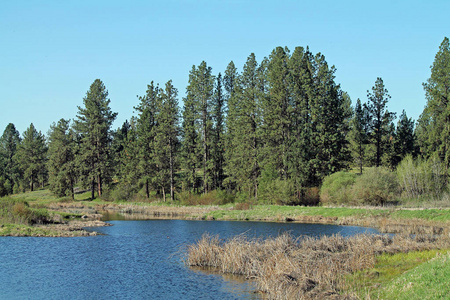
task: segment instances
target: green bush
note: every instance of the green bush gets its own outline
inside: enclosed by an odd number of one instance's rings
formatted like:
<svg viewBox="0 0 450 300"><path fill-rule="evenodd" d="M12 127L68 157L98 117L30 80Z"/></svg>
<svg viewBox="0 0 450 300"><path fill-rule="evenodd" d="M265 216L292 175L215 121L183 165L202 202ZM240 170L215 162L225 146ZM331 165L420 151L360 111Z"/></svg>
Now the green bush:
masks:
<svg viewBox="0 0 450 300"><path fill-rule="evenodd" d="M10 223L31 225L36 223L38 224L47 223L51 221L51 217L47 209L40 208L38 209L34 208L30 208L27 202L23 200L18 200L6 197L0 199L0 223L5 224Z"/></svg>
<svg viewBox="0 0 450 300"><path fill-rule="evenodd" d="M102 198L107 196L108 200L115 201L132 201L137 192L137 188L127 183L120 183L122 184L117 184L113 189L107 192L108 195L102 195Z"/></svg>
<svg viewBox="0 0 450 300"><path fill-rule="evenodd" d="M352 201L352 192L351 190L356 180L357 174L342 171L330 175L325 177L323 181L322 186L320 190L320 199L321 203L326 204L350 204Z"/></svg>
<svg viewBox="0 0 450 300"><path fill-rule="evenodd" d="M446 172L444 167L440 160L433 156L427 160L419 158L413 159L411 155L407 155L397 167L397 174L399 182L403 195L403 196L411 198L418 198L422 195L435 198L440 198L446 189Z"/></svg>
<svg viewBox="0 0 450 300"><path fill-rule="evenodd" d="M378 168L368 168L361 176L357 177L352 189L352 197L354 202L361 204L373 205L377 206L386 204L388 202L392 201L399 196L399 186L397 177L395 173L379 166Z"/></svg>

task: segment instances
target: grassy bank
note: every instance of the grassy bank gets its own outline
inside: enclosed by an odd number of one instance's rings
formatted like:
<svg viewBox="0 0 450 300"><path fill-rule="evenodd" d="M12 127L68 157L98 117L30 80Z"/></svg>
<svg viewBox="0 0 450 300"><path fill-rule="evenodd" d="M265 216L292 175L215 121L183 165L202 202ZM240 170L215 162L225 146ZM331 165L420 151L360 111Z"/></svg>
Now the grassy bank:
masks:
<svg viewBox="0 0 450 300"><path fill-rule="evenodd" d="M83 229L83 227L98 226L104 226L103 222L87 218L83 211L79 211L69 210L67 211L55 209L55 206L59 207L68 201L67 199L57 198L51 195L49 191L42 190L39 191L0 198L0 236L27 236L50 237L64 237L96 235L96 232L89 232ZM88 219L83 222L82 219Z"/></svg>
<svg viewBox="0 0 450 300"><path fill-rule="evenodd" d="M122 201L112 202L99 199L89 200L89 192L76 195L74 201L69 198L56 198L48 189L11 196L9 199L25 202L30 206L26 209L49 214L59 223L63 223L71 219L79 219L84 216L93 219L99 219L104 211L123 214L124 218L143 219L157 218L178 219L213 220L235 220L293 222L364 226L377 228L382 232L422 234L441 234L450 233L450 209L415 209L396 207L385 208L375 207L311 207L268 205L253 205L245 203L218 205L202 205L188 206L170 202L128 202ZM25 224L20 222L10 221L2 217L1 224ZM5 210L11 211L11 208Z"/></svg>
<svg viewBox="0 0 450 300"><path fill-rule="evenodd" d="M358 295L359 298L378 299L445 299L446 295L450 295L450 287L447 283L450 281L449 250L435 250L414 251L406 253L401 253L391 254L385 253L377 256L374 268L364 270L356 272L345 277L345 282L346 290Z"/></svg>

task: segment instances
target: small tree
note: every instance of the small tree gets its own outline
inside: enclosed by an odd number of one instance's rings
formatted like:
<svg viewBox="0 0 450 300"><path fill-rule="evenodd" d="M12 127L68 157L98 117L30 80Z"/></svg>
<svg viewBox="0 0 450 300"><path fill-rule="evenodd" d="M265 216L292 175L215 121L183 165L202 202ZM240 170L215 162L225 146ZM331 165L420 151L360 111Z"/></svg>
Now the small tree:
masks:
<svg viewBox="0 0 450 300"><path fill-rule="evenodd" d="M20 175L18 165L14 159L14 157L18 149L19 145L21 141L20 135L13 124L9 123L5 129L0 139L0 176L3 176L5 180L5 190L7 195L13 193L13 186L19 184Z"/></svg>
<svg viewBox="0 0 450 300"><path fill-rule="evenodd" d="M58 196L60 197L68 195L74 200L74 187L77 173L75 163L75 142L73 130L69 126L70 120L60 119L57 124L53 124L50 129L49 140L49 159L48 164L50 189Z"/></svg>
<svg viewBox="0 0 450 300"><path fill-rule="evenodd" d="M23 135L23 139L20 144L14 159L23 173L23 178L26 184L28 184L31 191L34 191L35 183L38 183L38 176L46 169L47 147L45 141L45 137L42 133L37 131L32 122Z"/></svg>

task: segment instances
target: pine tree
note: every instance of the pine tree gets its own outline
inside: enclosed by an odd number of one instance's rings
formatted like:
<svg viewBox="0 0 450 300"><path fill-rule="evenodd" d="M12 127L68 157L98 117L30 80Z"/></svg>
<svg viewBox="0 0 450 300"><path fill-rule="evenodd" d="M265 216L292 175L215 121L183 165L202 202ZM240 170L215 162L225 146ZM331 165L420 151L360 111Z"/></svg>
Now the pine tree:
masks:
<svg viewBox="0 0 450 300"><path fill-rule="evenodd" d="M237 123L238 119L238 112L239 96L241 92L239 84L239 75L233 61L231 61L228 65L225 71L224 80L225 100L227 104L226 131L224 157L225 155L225 166L224 166L227 177L224 182L228 189L235 189L236 180L234 164L235 144L233 141L237 133L238 125Z"/></svg>
<svg viewBox="0 0 450 300"><path fill-rule="evenodd" d="M183 189L194 192L198 188L197 181L196 170L200 163L199 151L198 148L200 144L199 139L199 135L196 128L196 111L193 91L189 92L190 88L188 85L187 92L187 96L183 99L184 103L183 111L182 134L182 166L185 171L185 174L183 182ZM195 67L194 65L191 72L195 72ZM189 80L191 81L191 75Z"/></svg>
<svg viewBox="0 0 450 300"><path fill-rule="evenodd" d="M286 180L288 175L287 170L288 145L290 128L290 96L288 79L289 75L288 63L289 59L289 50L278 47L271 52L267 72L267 77L269 89L267 98L262 103L263 134L264 154L264 165L273 167L277 171L280 178Z"/></svg>
<svg viewBox="0 0 450 300"><path fill-rule="evenodd" d="M415 147L415 143L414 126L415 123L413 119L407 117L405 110L403 110L398 121L396 131L396 150L398 155L400 159L404 158L407 154L414 154Z"/></svg>
<svg viewBox="0 0 450 300"><path fill-rule="evenodd" d="M225 134L225 115L226 105L225 98L223 93L222 80L223 82L221 73L219 73L216 79L215 90L214 90L212 115L213 123L213 129L211 149L211 155L213 163L212 171L213 175L213 188L217 189L221 189L224 178L224 156Z"/></svg>
<svg viewBox="0 0 450 300"><path fill-rule="evenodd" d="M329 67L323 55L319 53L315 55L314 64L315 73L313 87L314 85L315 95L311 107L312 137L312 146L315 151L314 157L311 161L316 178L314 184L315 186L319 185L324 177L330 174L341 170L347 167L351 157L348 148L347 136L349 129L349 124L351 116L351 110L350 101L341 90L339 85L334 82L335 66Z"/></svg>
<svg viewBox="0 0 450 300"><path fill-rule="evenodd" d="M139 98L140 102L138 106L134 107L138 113L137 126L137 160L138 162L137 166L140 179L143 181L147 198L150 198L150 188L152 184L156 179L157 167L156 162L154 158L155 154L155 142L157 131L157 115L159 114L161 107L161 92L157 84L155 87L153 81L147 87L146 95Z"/></svg>
<svg viewBox="0 0 450 300"><path fill-rule="evenodd" d="M388 91L385 87L382 79L377 77L375 84L372 88L372 92L367 91L368 93L367 97L369 101L367 106L369 114L370 129L372 142L375 146L376 151L375 162L375 166L377 167L381 165L381 161L384 151L383 139L387 137L390 124L395 117L395 113L389 112L387 109L387 103L390 98Z"/></svg>
<svg viewBox="0 0 450 300"><path fill-rule="evenodd" d="M14 124L9 123L6 127L0 139L0 159L1 163L0 167L1 169L0 176L3 176L5 183L5 193L9 194L13 193L13 189L14 185L18 186L21 177L18 166L14 158L19 146L21 140L19 132L15 128Z"/></svg>
<svg viewBox="0 0 450 300"><path fill-rule="evenodd" d="M49 172L49 178L50 190L60 197L69 196L74 200L74 187L77 175L75 163L75 145L74 134L69 125L71 121L63 119L60 119L56 125L54 122L50 129L49 140L49 150L48 148L49 159L47 164Z"/></svg>
<svg viewBox="0 0 450 300"><path fill-rule="evenodd" d="M32 122L23 134L23 138L17 150L17 152L14 158L22 172L24 183L28 185L31 191L34 191L35 184L38 183L38 176L43 173L43 170L46 170L47 146L46 147L45 137L42 133L37 131Z"/></svg>
<svg viewBox="0 0 450 300"><path fill-rule="evenodd" d="M104 184L108 184L110 180L113 169L111 162L111 141L112 137L111 126L118 113L113 113L109 107L110 101L108 98L108 92L100 79L96 79L90 87L83 99L84 108L78 106L77 120L75 120L74 127L79 137L80 148L77 157L78 166L80 167L85 183L89 182L91 187L91 198L93 199L96 186L97 185L98 196L101 197Z"/></svg>
<svg viewBox="0 0 450 300"><path fill-rule="evenodd" d="M426 95L427 103L423 112L418 121L418 138L420 142L421 152L426 156L430 156L435 153L438 155L448 171L450 164L450 70L450 44L449 40L446 36L441 44L431 67L431 76L423 85Z"/></svg>
<svg viewBox="0 0 450 300"><path fill-rule="evenodd" d="M196 68L194 65L189 75L189 84L187 88L187 98L192 101L194 112L194 126L196 123L199 125L196 129L201 145L196 148L202 159L203 179L203 191L204 193L208 192L212 183L212 161L211 157L212 129L212 108L214 81L214 76L211 74L212 70L204 61Z"/></svg>
<svg viewBox="0 0 450 300"><path fill-rule="evenodd" d="M174 201L175 181L175 172L178 162L178 154L179 142L178 138L180 129L179 128L179 117L177 95L178 94L177 89L172 86L172 81L168 81L165 86L165 90L160 92L162 100L160 103L161 106L159 112L156 116L156 125L157 123L155 139L154 158L157 165L157 172L156 177L158 186L162 191L164 202L165 200L166 188L168 188L170 192L170 199Z"/></svg>
<svg viewBox="0 0 450 300"><path fill-rule="evenodd" d="M249 197L257 197L258 183L258 179L260 171L259 162L260 141L259 132L261 124L259 108L260 94L258 83L258 64L253 53L248 58L238 82L234 86L234 91L229 103L228 127L229 141L226 151L227 163L227 172L231 180L236 183L238 188L247 192Z"/></svg>
<svg viewBox="0 0 450 300"><path fill-rule="evenodd" d="M136 188L140 179L139 164L139 155L140 147L138 143L138 136L137 131L138 123L137 119L134 115L130 120L129 127L126 133L126 137L123 137L123 149L120 153L119 159L120 161L121 169L119 173L119 177L124 185L128 188Z"/></svg>
<svg viewBox="0 0 450 300"><path fill-rule="evenodd" d="M314 97L312 55L310 51L301 47L297 47L294 51L289 61L289 78L291 98L291 110L289 115L291 126L291 130L289 138L288 163L289 176L293 182L295 187L295 191L298 201L301 198L305 187L309 187L312 181L310 160L313 158L312 140L311 142L312 133L310 108Z"/></svg>
<svg viewBox="0 0 450 300"><path fill-rule="evenodd" d="M369 132L368 123L368 113L366 105L362 105L360 99L358 98L355 106L353 118L351 122L351 130L349 135L350 145L351 150L354 161L356 161L360 171L362 175L364 162L366 158L366 148L368 141L368 130Z"/></svg>
<svg viewBox="0 0 450 300"><path fill-rule="evenodd" d="M123 179L125 175L125 169L126 169L124 156L128 141L128 135L131 130L131 126L127 119L121 127L117 128L113 133L112 148L113 157L115 170L115 174L119 179Z"/></svg>

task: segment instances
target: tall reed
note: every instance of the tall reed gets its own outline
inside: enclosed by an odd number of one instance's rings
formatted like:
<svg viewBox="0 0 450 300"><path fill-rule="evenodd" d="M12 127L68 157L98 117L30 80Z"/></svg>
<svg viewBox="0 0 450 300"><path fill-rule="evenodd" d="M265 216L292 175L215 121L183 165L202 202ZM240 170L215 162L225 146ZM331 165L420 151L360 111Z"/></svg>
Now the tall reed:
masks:
<svg viewBox="0 0 450 300"><path fill-rule="evenodd" d="M224 273L230 273L242 275L255 280L258 289L270 299L296 299L351 298L351 295L342 295L343 281L343 275L364 269L373 267L375 263L375 255L384 252L392 253L426 249L450 247L450 239L447 235L438 237L426 235L412 237L399 235L392 237L384 235L359 235L347 238L338 235L318 237L302 237L296 238L289 234L283 234L273 238L263 239L249 238L244 235L240 235L228 240L222 240L218 237L205 234L197 243L189 246L186 263L190 266L213 267Z"/></svg>

